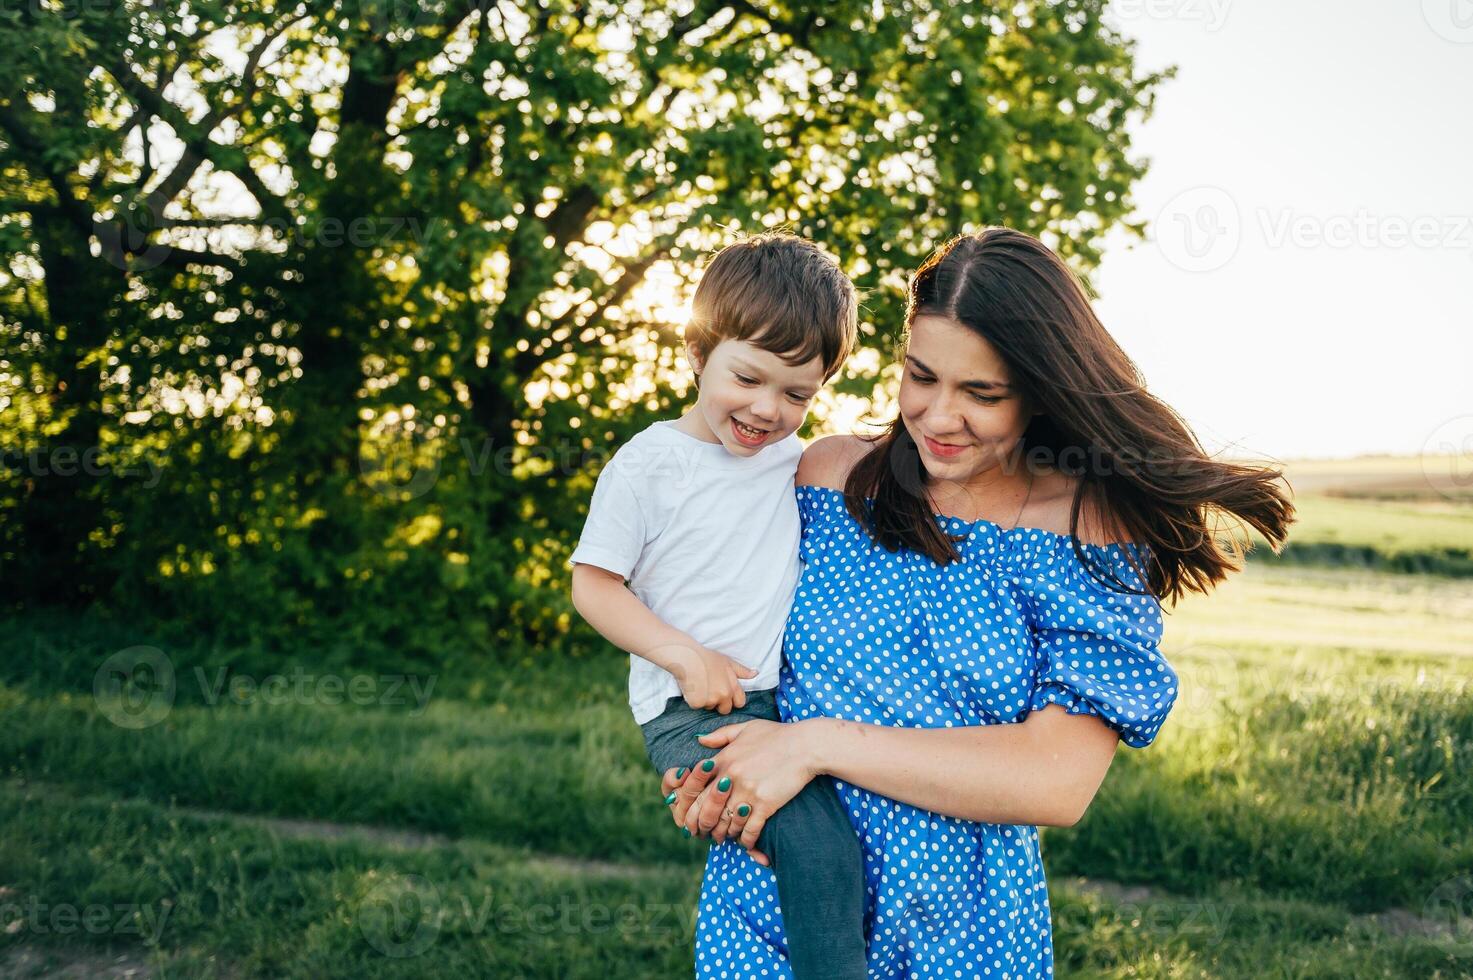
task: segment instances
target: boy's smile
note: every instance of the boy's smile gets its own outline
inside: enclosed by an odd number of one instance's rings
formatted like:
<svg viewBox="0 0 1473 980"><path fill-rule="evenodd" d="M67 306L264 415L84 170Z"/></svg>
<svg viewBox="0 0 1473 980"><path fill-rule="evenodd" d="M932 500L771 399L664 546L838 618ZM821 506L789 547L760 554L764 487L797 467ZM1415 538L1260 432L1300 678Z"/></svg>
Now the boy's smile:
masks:
<svg viewBox="0 0 1473 980"><path fill-rule="evenodd" d="M687 355L700 378L698 401L675 425L680 430L708 442L719 443L736 456L750 456L794 433L803 423L812 399L824 382L823 362L817 357L797 366L749 341L724 340L717 344L703 363L698 352L687 346Z"/></svg>

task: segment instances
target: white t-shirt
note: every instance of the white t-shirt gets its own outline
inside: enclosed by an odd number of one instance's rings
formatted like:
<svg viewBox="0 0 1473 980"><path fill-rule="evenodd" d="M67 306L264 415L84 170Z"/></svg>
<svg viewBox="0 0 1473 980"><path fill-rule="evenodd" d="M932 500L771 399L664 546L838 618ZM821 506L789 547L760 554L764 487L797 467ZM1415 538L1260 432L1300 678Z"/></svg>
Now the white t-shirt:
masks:
<svg viewBox="0 0 1473 980"><path fill-rule="evenodd" d="M661 420L634 436L612 456L599 475L580 540L568 562L594 565L627 578L635 595L658 617L707 647L759 672L739 682L744 691L766 690L778 686L783 632L800 573L800 522L793 481L803 446L794 434L748 457L735 456L718 443L708 443L674 428L674 420ZM642 724L659 715L668 698L683 694L673 674L631 653L628 700L636 722Z"/></svg>

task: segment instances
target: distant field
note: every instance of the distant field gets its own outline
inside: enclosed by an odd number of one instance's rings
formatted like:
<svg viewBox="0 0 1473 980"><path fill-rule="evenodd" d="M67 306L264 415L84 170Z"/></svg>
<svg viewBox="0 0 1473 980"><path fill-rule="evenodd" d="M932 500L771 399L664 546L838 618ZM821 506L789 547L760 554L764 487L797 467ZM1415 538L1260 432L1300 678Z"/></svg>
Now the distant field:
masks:
<svg viewBox="0 0 1473 980"><path fill-rule="evenodd" d="M1473 503L1473 460L1448 456L1368 456L1345 459L1321 460L1290 460L1285 464L1290 481L1299 493L1322 494L1369 498L1452 499Z"/></svg>
<svg viewBox="0 0 1473 980"><path fill-rule="evenodd" d="M1285 464L1287 478L1294 491L1297 521L1291 528L1289 546L1280 561L1336 567L1353 567L1465 577L1473 576L1473 476L1457 471L1452 458L1368 457L1362 459L1291 461ZM1274 557L1259 539L1253 558L1271 561Z"/></svg>

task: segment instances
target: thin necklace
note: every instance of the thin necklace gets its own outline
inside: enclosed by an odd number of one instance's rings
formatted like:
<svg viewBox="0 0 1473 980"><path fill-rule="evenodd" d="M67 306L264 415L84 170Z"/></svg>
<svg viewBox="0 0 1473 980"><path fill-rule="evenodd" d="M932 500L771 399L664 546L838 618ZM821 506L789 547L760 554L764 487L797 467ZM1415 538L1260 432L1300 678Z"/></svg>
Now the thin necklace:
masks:
<svg viewBox="0 0 1473 980"><path fill-rule="evenodd" d="M1016 529L1021 519L1021 517L1031 496L1031 491L1034 481L1035 473L1030 468L1028 487L1018 513L1015 518L1013 524L1009 530Z"/></svg>
<svg viewBox="0 0 1473 980"><path fill-rule="evenodd" d="M1022 515L1031 496L1032 487L1034 483L1035 473L1030 469L1028 486L1024 496L1023 501L1011 527L1004 529L1008 530L1016 529L1019 524ZM928 490L927 495L934 513L935 507L935 500L930 495ZM977 523L975 520L969 523Z"/></svg>

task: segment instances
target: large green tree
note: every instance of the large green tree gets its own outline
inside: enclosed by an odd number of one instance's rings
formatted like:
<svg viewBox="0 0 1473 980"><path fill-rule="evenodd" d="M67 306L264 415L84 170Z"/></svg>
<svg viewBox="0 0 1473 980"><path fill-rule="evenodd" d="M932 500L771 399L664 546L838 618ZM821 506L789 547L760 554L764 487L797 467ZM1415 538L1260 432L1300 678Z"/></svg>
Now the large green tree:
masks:
<svg viewBox="0 0 1473 980"><path fill-rule="evenodd" d="M865 290L864 344L889 349L904 276L935 244L964 229L1004 223L1042 236L1087 273L1105 230L1129 222L1131 186L1143 168L1129 153L1128 124L1147 111L1161 75L1137 71L1130 44L1103 23L1100 0L1013 3L726 0L614 3L567 0L348 0L307 3L26 1L0 13L0 253L0 427L8 447L0 579L17 596L138 603L201 602L216 619L274 604L286 621L404 622L406 608L478 624L475 640L540 640L566 623L566 610L548 596L600 454L681 400L671 387L680 303L701 256L733 235L779 225L824 243ZM845 375L839 390L867 396L878 379L868 368Z"/></svg>

